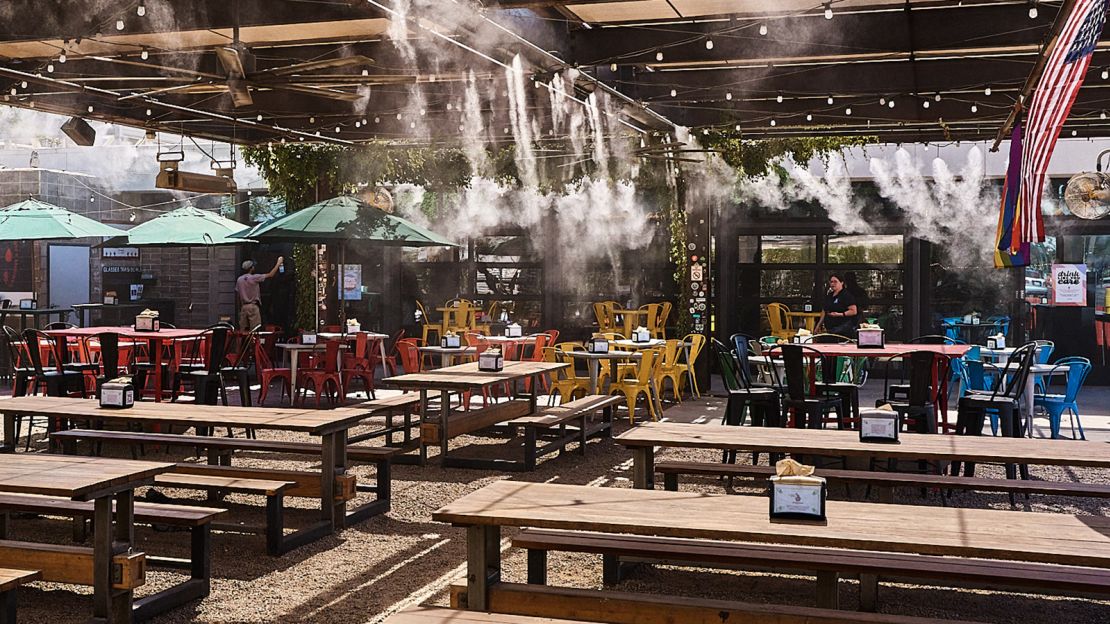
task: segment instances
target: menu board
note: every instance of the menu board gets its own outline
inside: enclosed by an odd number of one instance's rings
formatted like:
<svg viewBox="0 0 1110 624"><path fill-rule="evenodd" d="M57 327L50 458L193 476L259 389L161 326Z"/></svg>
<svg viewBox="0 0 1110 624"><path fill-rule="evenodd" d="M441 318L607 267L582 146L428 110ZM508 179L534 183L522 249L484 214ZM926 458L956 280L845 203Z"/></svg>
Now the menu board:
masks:
<svg viewBox="0 0 1110 624"><path fill-rule="evenodd" d="M1053 264L1051 273L1052 277L1052 304L1058 306L1087 306L1087 268L1085 264Z"/></svg>

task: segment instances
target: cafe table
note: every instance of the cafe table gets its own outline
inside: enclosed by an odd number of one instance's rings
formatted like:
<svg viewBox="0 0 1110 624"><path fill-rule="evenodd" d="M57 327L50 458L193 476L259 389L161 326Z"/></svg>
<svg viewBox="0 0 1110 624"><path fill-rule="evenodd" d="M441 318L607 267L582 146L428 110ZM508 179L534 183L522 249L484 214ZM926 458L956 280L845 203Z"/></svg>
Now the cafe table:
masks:
<svg viewBox="0 0 1110 624"><path fill-rule="evenodd" d="M858 431L751 427L728 427L680 423L654 422L640 425L616 437L615 441L633 451L633 479L635 487L652 489L654 478L654 453L656 448L689 448L783 454L858 457L903 460L961 461L980 463L1002 463L1110 468L1110 445L1095 442L1017 437L968 436L908 433L900 435L898 444L860 442Z"/></svg>
<svg viewBox="0 0 1110 624"><path fill-rule="evenodd" d="M630 309L613 309L614 318L618 316L622 317L623 331L624 336L630 336L632 332L636 327L641 326L651 329L647 324L648 310Z"/></svg>
<svg viewBox="0 0 1110 624"><path fill-rule="evenodd" d="M280 349L284 352L290 368L290 385L295 393L297 380L299 353L305 353L320 352L326 350L326 341L311 344L293 343L276 343L274 347ZM347 344L340 344L337 365L338 369L342 369L342 361L343 353L347 348Z"/></svg>
<svg viewBox="0 0 1110 624"><path fill-rule="evenodd" d="M642 490L500 480L449 503L432 514L432 520L467 529L467 606L476 611L487 610L490 594L501 582L501 527L527 527L575 531L839 548L854 551L877 551L963 558L983 558L1110 568L1110 517L987 509L932 507L831 500L826 502L826 522L771 521L768 514L768 497ZM686 425L706 429L746 429L750 428Z"/></svg>
<svg viewBox="0 0 1110 624"><path fill-rule="evenodd" d="M156 332L138 331L132 327L122 326L102 326L100 327L87 327L50 330L45 333L55 336L70 338L87 338L102 333L114 333L123 338L128 338L134 341L145 341L148 346L148 353L153 369L153 374L155 385L154 398L155 402L161 402L164 398L162 369L163 359L162 347L164 343L195 338L206 330L200 329L172 328L163 328Z"/></svg>
<svg viewBox="0 0 1110 624"><path fill-rule="evenodd" d="M475 347L467 346L453 347L425 346L418 349L421 353L432 355L438 355L440 359L440 368L447 368L454 364L456 360L467 357L472 357L476 355L477 351Z"/></svg>
<svg viewBox="0 0 1110 624"><path fill-rule="evenodd" d="M381 382L402 390L419 392L420 435L419 442L419 464L424 465L427 460L428 446L439 443L440 448L440 462L443 467L481 468L485 469L505 467L505 463L497 460L451 457L448 453L450 439L536 412L536 393L542 376L567 367L566 363L524 361L520 362L505 362L502 370L495 372L479 370L477 361L426 371L385 378ZM482 408L459 412L452 410L450 395L456 393L461 397L467 394L481 395L483 391L498 385L514 386L530 378L532 391L527 397L492 403ZM439 413L434 415L429 407L429 398L435 394L439 395Z"/></svg>
<svg viewBox="0 0 1110 624"><path fill-rule="evenodd" d="M807 331L814 332L816 325L822 314L821 312L801 312L787 311L786 315L792 327L798 327L794 322L795 319L799 320Z"/></svg>
<svg viewBox="0 0 1110 624"><path fill-rule="evenodd" d="M578 359L587 360L590 384L589 389L589 394L599 394L599 383L601 363L604 359L609 362L610 370L609 380L617 379L617 364L622 361L638 360L642 357L641 353L634 351L612 350L602 353L596 353L578 350L564 351L565 355Z"/></svg>
<svg viewBox="0 0 1110 624"><path fill-rule="evenodd" d="M0 455L0 488L2 492L66 497L78 501L93 501L93 621L128 623L132 621L133 601L132 589L114 588L114 584L125 584L114 580L113 557L132 553L134 541L134 488L153 484L155 475L168 471L174 467L172 463L30 453Z"/></svg>
<svg viewBox="0 0 1110 624"><path fill-rule="evenodd" d="M59 419L114 423L125 426L170 425L195 428L198 435L209 434L217 428L235 428L303 433L320 438L321 516L317 523L285 536L286 545L291 549L345 527L347 516L361 518L371 513L364 508L377 504L372 502L348 513L345 500L338 496L336 477L346 474L348 430L366 419L366 410L357 408L313 409L306 408L232 407L176 403L153 404L148 402L138 403L127 409L100 408L95 400L32 396L0 401L0 413L3 417L4 443L0 450L13 452L16 445L14 423L15 416L46 416ZM7 461L0 455L0 462Z"/></svg>
<svg viewBox="0 0 1110 624"><path fill-rule="evenodd" d="M67 307L33 308L24 309L15 306L4 308L0 308L0 325L8 324L7 320L8 316L18 316L20 319L20 324L21 328L26 328L42 326L49 324L51 316L57 316L59 322L64 321L70 312L74 312L73 308ZM35 319L34 323L29 325L26 320L29 318ZM46 323L38 322L41 317L45 317Z"/></svg>
<svg viewBox="0 0 1110 624"><path fill-rule="evenodd" d="M1036 379L1059 375L1066 375L1071 366L1064 364L1033 364L1030 368L1022 395L1023 410L1026 415L1024 434L1031 436L1033 432L1032 419L1034 413L1035 401ZM1002 374L1004 381L1012 374L1017 371L1018 363L1014 362L1008 364L998 365L990 363L985 363L985 369Z"/></svg>

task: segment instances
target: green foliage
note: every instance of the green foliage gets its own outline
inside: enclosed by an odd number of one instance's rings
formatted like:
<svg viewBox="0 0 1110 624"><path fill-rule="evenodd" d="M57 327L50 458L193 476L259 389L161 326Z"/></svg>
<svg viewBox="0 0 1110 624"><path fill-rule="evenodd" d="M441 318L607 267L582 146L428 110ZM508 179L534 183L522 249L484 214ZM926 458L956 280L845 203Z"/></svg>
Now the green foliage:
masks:
<svg viewBox="0 0 1110 624"><path fill-rule="evenodd" d="M316 304L315 279L311 279L315 270L315 251L312 245L299 243L294 245L293 256L295 272L299 277L295 294L296 326L300 328L316 328Z"/></svg>
<svg viewBox="0 0 1110 624"><path fill-rule="evenodd" d="M839 136L789 137L755 140L743 139L739 133L728 131L710 131L708 135L701 136L700 141L704 147L718 151L721 158L743 176L754 177L769 173L776 161L785 156L790 156L796 163L806 163L814 157L825 157L830 154L847 148L865 145L877 142L877 136Z"/></svg>
<svg viewBox="0 0 1110 624"><path fill-rule="evenodd" d="M284 200L290 213L329 197L333 194L342 190L339 181L339 166L347 151L341 146L298 142L268 146L251 146L243 148L244 159L248 164L257 167L269 186L270 194Z"/></svg>

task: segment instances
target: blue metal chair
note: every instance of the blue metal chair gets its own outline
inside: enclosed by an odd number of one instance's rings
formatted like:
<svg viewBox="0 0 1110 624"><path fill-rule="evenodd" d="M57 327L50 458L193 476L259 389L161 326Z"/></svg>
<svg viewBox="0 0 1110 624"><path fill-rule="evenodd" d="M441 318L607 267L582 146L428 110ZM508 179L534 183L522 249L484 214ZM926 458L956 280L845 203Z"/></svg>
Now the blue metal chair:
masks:
<svg viewBox="0 0 1110 624"><path fill-rule="evenodd" d="M942 328L946 337L955 340L960 340L960 333L958 328L953 324L962 322L963 317L944 317L942 320Z"/></svg>
<svg viewBox="0 0 1110 624"><path fill-rule="evenodd" d="M1008 315L993 315L986 320L987 324L997 324L1001 333L1009 339L1009 331L1011 319Z"/></svg>
<svg viewBox="0 0 1110 624"><path fill-rule="evenodd" d="M1066 371L1066 382L1064 394L1036 394L1034 400L1034 407L1042 407L1049 416L1052 439L1058 438L1063 411L1069 411L1073 439L1075 439L1075 429L1078 424L1080 439L1085 440L1085 434L1079 416L1077 401L1077 396L1092 368L1090 361L1086 358L1080 357L1069 357L1058 360L1047 377L1051 377L1059 367L1061 373Z"/></svg>
<svg viewBox="0 0 1110 624"><path fill-rule="evenodd" d="M1050 363L1052 354L1054 350L1054 342L1045 340L1036 340L1037 347L1035 359L1035 364L1046 365ZM1034 380L1036 393L1043 394L1047 393L1045 377L1039 376Z"/></svg>

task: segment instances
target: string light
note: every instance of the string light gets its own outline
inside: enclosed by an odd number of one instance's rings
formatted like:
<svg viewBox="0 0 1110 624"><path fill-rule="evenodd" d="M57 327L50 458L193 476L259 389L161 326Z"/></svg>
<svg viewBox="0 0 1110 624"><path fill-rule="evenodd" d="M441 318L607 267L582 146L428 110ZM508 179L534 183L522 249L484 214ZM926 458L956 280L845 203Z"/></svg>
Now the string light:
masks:
<svg viewBox="0 0 1110 624"><path fill-rule="evenodd" d="M315 119L314 117L310 117L309 119L309 123L311 124L315 123Z"/></svg>
<svg viewBox="0 0 1110 624"><path fill-rule="evenodd" d="M397 113L396 115L396 119L399 121L403 120L402 119L402 115L401 113Z"/></svg>
<svg viewBox="0 0 1110 624"><path fill-rule="evenodd" d="M1101 73L1101 78L1104 80L1110 79L1110 69L1108 69L1104 68Z"/></svg>
<svg viewBox="0 0 1110 624"><path fill-rule="evenodd" d="M776 98L776 102L781 104L784 100L783 95L780 93L779 93Z"/></svg>
<svg viewBox="0 0 1110 624"><path fill-rule="evenodd" d="M67 60L67 56L64 50L59 54L58 61L59 63L63 63L64 64Z"/></svg>
<svg viewBox="0 0 1110 624"><path fill-rule="evenodd" d="M727 100L731 101L733 99L733 95L732 92L726 92L725 96L726 100Z"/></svg>
<svg viewBox="0 0 1110 624"><path fill-rule="evenodd" d="M807 114L805 118L807 122L812 121L813 117L812 118L812 114Z"/></svg>
<svg viewBox="0 0 1110 624"><path fill-rule="evenodd" d="M734 128L736 132L740 132L741 131L741 127L740 124L736 124Z"/></svg>
<svg viewBox="0 0 1110 624"><path fill-rule="evenodd" d="M670 92L670 97L676 97L677 93L678 92L674 89L671 89Z"/></svg>
<svg viewBox="0 0 1110 624"><path fill-rule="evenodd" d="M1071 136L1073 137L1077 136L1078 133L1076 129L1075 131L1074 128L1071 132Z"/></svg>
<svg viewBox="0 0 1110 624"><path fill-rule="evenodd" d="M852 110L851 107L847 107L845 110L845 115L849 116L852 114Z"/></svg>
<svg viewBox="0 0 1110 624"><path fill-rule="evenodd" d="M775 127L777 124L775 119L773 117L770 121L770 126Z"/></svg>
<svg viewBox="0 0 1110 624"><path fill-rule="evenodd" d="M25 89L29 86L28 85L27 81L21 81L20 86Z"/></svg>
<svg viewBox="0 0 1110 624"><path fill-rule="evenodd" d="M830 94L827 99L827 104L830 105L834 104L834 99Z"/></svg>
<svg viewBox="0 0 1110 624"><path fill-rule="evenodd" d="M1030 3L1030 7L1028 11L1028 15L1030 19L1036 19L1038 16L1038 11L1037 4L1036 0L1032 0Z"/></svg>
<svg viewBox="0 0 1110 624"><path fill-rule="evenodd" d="M148 117L152 115L152 109L147 108L145 112Z"/></svg>
<svg viewBox="0 0 1110 624"><path fill-rule="evenodd" d="M833 12L831 2L826 2L824 6L824 16L827 21L833 19Z"/></svg>
<svg viewBox="0 0 1110 624"><path fill-rule="evenodd" d="M260 122L263 121L263 116L262 114L258 114L256 117L256 120Z"/></svg>
<svg viewBox="0 0 1110 624"><path fill-rule="evenodd" d="M613 72L617 72L618 70L618 66L616 63L612 63L611 65L610 63L610 71Z"/></svg>
<svg viewBox="0 0 1110 624"><path fill-rule="evenodd" d="M942 97L940 93L938 92L935 96L934 98L936 102L940 102L942 101Z"/></svg>
<svg viewBox="0 0 1110 624"><path fill-rule="evenodd" d="M121 18L116 21L115 27L117 31L121 31L125 29L125 24L124 20Z"/></svg>
<svg viewBox="0 0 1110 624"><path fill-rule="evenodd" d="M758 31L761 36L766 36L768 33L768 28L766 24L760 24L759 29Z"/></svg>
<svg viewBox="0 0 1110 624"><path fill-rule="evenodd" d="M1104 111L1103 110L1100 114L1100 119L1103 120L1107 119L1107 113Z"/></svg>
<svg viewBox="0 0 1110 624"><path fill-rule="evenodd" d="M978 112L978 108L976 104L972 104L970 108L970 109L972 113L976 113Z"/></svg>
<svg viewBox="0 0 1110 624"><path fill-rule="evenodd" d="M48 73L53 73L54 71L54 65L53 63L49 63L46 68Z"/></svg>
<svg viewBox="0 0 1110 624"><path fill-rule="evenodd" d="M705 43L705 46L707 50L712 50L714 46L714 43L712 39L707 39Z"/></svg>
<svg viewBox="0 0 1110 624"><path fill-rule="evenodd" d="M141 50L140 57L143 60L148 60L149 58L149 52L145 48Z"/></svg>
<svg viewBox="0 0 1110 624"><path fill-rule="evenodd" d="M664 56L662 51L657 51L656 56L655 54L656 61L663 61Z"/></svg>
<svg viewBox="0 0 1110 624"><path fill-rule="evenodd" d="M927 109L930 107L930 103L928 100L924 100L922 103L923 108Z"/></svg>
<svg viewBox="0 0 1110 624"><path fill-rule="evenodd" d="M992 90L989 86L984 89L984 95L988 97L992 95Z"/></svg>
<svg viewBox="0 0 1110 624"><path fill-rule="evenodd" d="M12 86L10 90L10 94L13 96L16 96L18 92L16 87Z"/></svg>
<svg viewBox="0 0 1110 624"><path fill-rule="evenodd" d="M374 122L375 124L379 124L380 122L380 117L375 116L374 118Z"/></svg>
<svg viewBox="0 0 1110 624"><path fill-rule="evenodd" d="M881 106L885 106L886 104L886 99L885 97L881 97L879 100L880 107Z"/></svg>
<svg viewBox="0 0 1110 624"><path fill-rule="evenodd" d="M87 108L87 110L90 114L91 113L94 111L94 107L91 105L90 104Z"/></svg>
<svg viewBox="0 0 1110 624"><path fill-rule="evenodd" d="M144 0L140 0L136 12L138 16L142 17L146 15L146 9Z"/></svg>
<svg viewBox="0 0 1110 624"><path fill-rule="evenodd" d="M889 99L887 103L888 108L892 108L891 109L895 107L895 102L893 99Z"/></svg>

